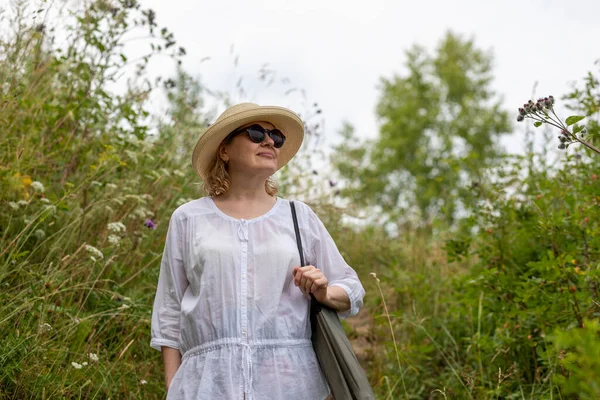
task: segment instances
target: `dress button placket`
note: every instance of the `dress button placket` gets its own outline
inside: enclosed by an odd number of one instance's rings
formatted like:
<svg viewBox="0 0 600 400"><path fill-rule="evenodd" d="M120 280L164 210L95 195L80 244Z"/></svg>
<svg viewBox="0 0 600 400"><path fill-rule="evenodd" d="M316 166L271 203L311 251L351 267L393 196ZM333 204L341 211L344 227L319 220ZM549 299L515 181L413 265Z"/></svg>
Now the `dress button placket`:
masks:
<svg viewBox="0 0 600 400"><path fill-rule="evenodd" d="M248 322L247 301L248 295L247 272L247 259L248 237L248 226L247 221L242 219L238 228L238 234L241 244L241 290L240 297L241 305L240 309L241 315L241 323L242 345L243 349L242 354L242 366L245 383L244 388L245 393L250 394L251 386L252 386L251 357L248 339ZM252 396L247 396L248 398Z"/></svg>

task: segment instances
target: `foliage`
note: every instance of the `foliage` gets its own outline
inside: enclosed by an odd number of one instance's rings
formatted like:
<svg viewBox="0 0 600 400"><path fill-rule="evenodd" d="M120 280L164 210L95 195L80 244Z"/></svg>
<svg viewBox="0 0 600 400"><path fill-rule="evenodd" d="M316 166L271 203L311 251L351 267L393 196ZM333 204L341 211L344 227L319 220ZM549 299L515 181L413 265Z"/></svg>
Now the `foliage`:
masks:
<svg viewBox="0 0 600 400"><path fill-rule="evenodd" d="M48 18L33 25L27 22L31 12L24 3L18 6L14 33L1 43L0 70L0 119L3 129L0 145L0 301L0 382L3 398L140 398L163 391L159 354L148 347L149 316L166 227L171 213L181 201L196 196L192 172L183 172L179 141L193 140L192 132L182 129L176 136L162 129L160 135L151 135L146 101L150 92L162 84L160 78L151 83L143 71L155 55L171 55L176 63L186 51L176 47L172 34L165 28L158 28L153 10L144 10L135 1L94 1L64 17L43 5L33 13ZM150 51L138 60L132 60L122 51L128 37L145 32ZM127 90L120 95L109 89L129 67L134 67ZM67 41L61 46L57 45L56 24L66 30Z"/></svg>
<svg viewBox="0 0 600 400"><path fill-rule="evenodd" d="M447 33L432 56L421 46L414 46L406 52L406 75L381 80L381 96L376 110L381 122L379 137L363 146L350 144L349 140L357 141L351 130L344 131L346 142L338 148L333 161L341 176L349 180L342 194L363 205L379 205L390 221L407 220L417 225L428 225L434 220L451 224L459 212L472 206L468 183L481 181L485 166L498 155L497 138L510 130L506 112L501 110L500 102L491 89L491 56L476 48L472 40L466 40L455 34Z"/></svg>

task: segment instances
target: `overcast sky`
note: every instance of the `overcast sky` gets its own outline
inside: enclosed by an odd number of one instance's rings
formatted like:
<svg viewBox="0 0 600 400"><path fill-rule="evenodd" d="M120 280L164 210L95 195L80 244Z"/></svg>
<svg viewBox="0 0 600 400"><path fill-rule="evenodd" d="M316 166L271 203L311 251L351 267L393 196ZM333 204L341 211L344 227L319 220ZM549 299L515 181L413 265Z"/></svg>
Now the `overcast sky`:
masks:
<svg viewBox="0 0 600 400"><path fill-rule="evenodd" d="M251 90L247 97L234 99L282 105L300 109L300 96L284 96L284 90L293 86L304 88L310 101L319 101L326 119L327 143L333 143L343 121L347 120L355 126L359 134L369 137L376 135L378 126L374 110L379 95L378 84L380 78L403 72L406 49L416 43L433 50L448 30L473 38L477 47L494 51L494 89L503 97L506 108L513 111L531 96L534 83L538 82L537 94L560 96L568 91L570 82L580 81L588 71L599 69L594 62L600 58L600 0L583 0L477 1L473 0L435 1L410 1L372 0L368 1L314 0L217 0L213 1L145 0L141 5L155 9L159 25L167 26L175 33L176 41L189 52L183 65L188 72L201 77L203 83L214 89L233 91L239 77L243 76L244 86ZM289 77L292 85L267 88L257 84L258 69L265 63L276 71L279 77ZM155 70L171 71L173 66L166 61L154 66ZM519 151L519 143L505 141L511 151ZM234 67L231 45L239 59L238 67Z"/></svg>

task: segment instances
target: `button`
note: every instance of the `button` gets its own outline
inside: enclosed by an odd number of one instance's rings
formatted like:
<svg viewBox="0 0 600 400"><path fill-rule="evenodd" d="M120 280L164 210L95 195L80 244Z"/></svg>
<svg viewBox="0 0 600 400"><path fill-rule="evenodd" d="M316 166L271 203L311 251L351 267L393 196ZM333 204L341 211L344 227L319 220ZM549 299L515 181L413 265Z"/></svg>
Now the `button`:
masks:
<svg viewBox="0 0 600 400"><path fill-rule="evenodd" d="M247 250L244 246L244 248L242 248L242 252L245 253L247 252Z"/></svg>
<svg viewBox="0 0 600 400"><path fill-rule="evenodd" d="M247 333L246 329L243 329L242 332L244 335Z"/></svg>

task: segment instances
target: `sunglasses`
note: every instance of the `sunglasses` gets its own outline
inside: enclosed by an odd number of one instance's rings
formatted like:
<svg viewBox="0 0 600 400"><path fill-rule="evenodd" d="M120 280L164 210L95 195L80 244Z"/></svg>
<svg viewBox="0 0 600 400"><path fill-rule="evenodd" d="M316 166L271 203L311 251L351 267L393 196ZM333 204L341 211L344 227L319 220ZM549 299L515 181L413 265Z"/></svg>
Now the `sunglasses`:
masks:
<svg viewBox="0 0 600 400"><path fill-rule="evenodd" d="M271 130L263 128L260 124L254 124L253 125L235 130L229 134L226 138L226 143L230 143L233 138L239 134L246 132L250 138L254 143L261 143L265 140L267 133L272 140L273 140L275 148L281 148L285 142L286 138L280 130L276 129Z"/></svg>

